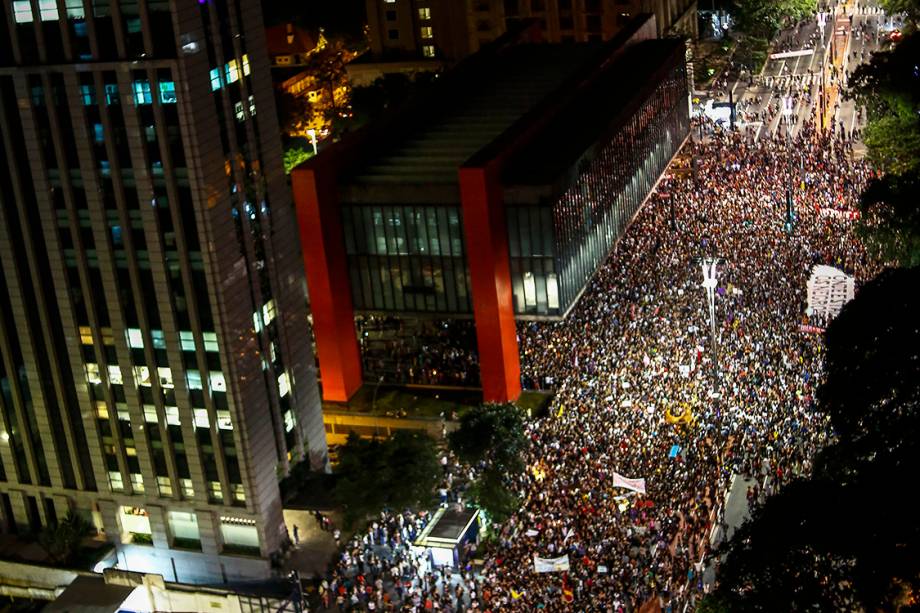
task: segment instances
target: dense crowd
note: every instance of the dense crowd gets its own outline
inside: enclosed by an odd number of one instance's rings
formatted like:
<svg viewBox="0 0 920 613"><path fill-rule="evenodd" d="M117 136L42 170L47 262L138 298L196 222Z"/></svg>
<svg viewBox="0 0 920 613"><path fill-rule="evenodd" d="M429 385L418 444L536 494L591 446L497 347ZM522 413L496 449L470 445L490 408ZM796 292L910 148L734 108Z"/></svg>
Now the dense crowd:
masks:
<svg viewBox="0 0 920 613"><path fill-rule="evenodd" d="M741 474L775 486L810 469L810 460L829 435L826 420L814 411L813 394L821 378L821 338L800 328L809 322L805 312L806 281L814 264L830 264L863 280L872 273L846 216L871 174L866 164L852 159L849 141L817 132L807 121L796 137L753 138L746 132L717 133L703 143L689 143L683 154L693 160L693 172L664 178L566 320L520 324L523 375L530 381L554 381L556 389L550 416L526 426L532 444L526 458L528 471L514 484L525 503L501 528L498 542L479 573L442 574L405 546L425 521L424 516L386 515L350 542L322 589L329 605L348 610L537 611L635 611L656 599L665 611L693 602L704 589L703 565L732 474ZM718 258L716 298L717 344L714 354L700 261ZM569 556L569 572L535 574L533 557ZM612 473L646 480L646 495L612 487ZM792 196L794 223L789 224L788 196Z"/></svg>
<svg viewBox="0 0 920 613"><path fill-rule="evenodd" d="M655 597L665 605L694 597L710 532L732 473L780 481L808 469L811 457L827 435L825 419L813 411L813 394L821 375L821 339L799 331L806 318L806 281L814 264L829 264L864 279L870 271L848 220L833 212L851 210L870 175L869 167L849 156L849 141L830 142L807 122L795 138L767 137L754 143L747 133L729 133L690 147L697 162L695 176L678 185L666 178L657 190L673 199L677 229L669 230L669 203L657 194L639 214L570 317L556 324L531 323L522 328L523 370L534 378L549 376L559 382L554 419L533 426L530 464L541 466L542 482L530 476L522 486L529 502L507 529L519 535L508 542L502 565L493 565L486 579L508 596L513 589L524 594L508 601L513 609L561 608L559 575L534 575L529 561L534 552L546 557L567 551L573 561L569 577L579 611L633 609ZM716 298L718 352L713 355L701 263L704 258L719 258ZM619 497L626 492L610 488L612 472L647 480L647 496ZM792 196L795 222L788 228L787 193ZM533 527L534 537L520 536Z"/></svg>
<svg viewBox="0 0 920 613"><path fill-rule="evenodd" d="M475 337L471 320L452 320L420 319L407 324L406 320L392 317L365 316L357 321L364 372L368 380L388 383L449 386L476 386L479 382L478 354L473 349Z"/></svg>

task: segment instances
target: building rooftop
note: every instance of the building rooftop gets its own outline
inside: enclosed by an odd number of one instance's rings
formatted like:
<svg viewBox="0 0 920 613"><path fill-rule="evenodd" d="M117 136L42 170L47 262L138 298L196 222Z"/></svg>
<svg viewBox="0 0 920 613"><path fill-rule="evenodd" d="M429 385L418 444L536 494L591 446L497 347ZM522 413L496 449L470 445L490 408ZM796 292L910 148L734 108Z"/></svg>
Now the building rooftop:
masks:
<svg viewBox="0 0 920 613"><path fill-rule="evenodd" d="M290 23L285 23L266 28L266 40L268 53L270 57L281 55L310 53L317 45L317 41L311 33Z"/></svg>
<svg viewBox="0 0 920 613"><path fill-rule="evenodd" d="M533 135L527 146L516 151L505 163L502 181L506 185L537 185L546 184L579 159L618 118L626 119L636 111L636 106L645 96L643 90L654 88L659 80L653 76L666 65L666 60L675 53L684 51L684 42L679 39L657 39L637 43L628 49L607 69L587 85L580 95L571 99Z"/></svg>
<svg viewBox="0 0 920 613"><path fill-rule="evenodd" d="M408 106L352 140L345 139L338 148L340 201L350 203L450 204L460 201L458 170L463 165L477 166L502 157L502 183L529 201L543 198L561 187L582 155L594 146L615 123L618 117L628 118L639 100L657 83L656 74L683 45L681 40L654 39L654 19L646 14L635 19L631 26L606 43L547 44L523 31L500 39L443 74L433 87L409 102Z"/></svg>
<svg viewBox="0 0 920 613"><path fill-rule="evenodd" d="M441 107L433 117L412 127L390 148L372 159L350 179L356 184L457 183L457 168L473 154L491 142L539 102L559 88L569 75L597 52L599 45L574 45L525 44L515 46L500 54L490 66L470 82L461 96L436 98L433 102Z"/></svg>

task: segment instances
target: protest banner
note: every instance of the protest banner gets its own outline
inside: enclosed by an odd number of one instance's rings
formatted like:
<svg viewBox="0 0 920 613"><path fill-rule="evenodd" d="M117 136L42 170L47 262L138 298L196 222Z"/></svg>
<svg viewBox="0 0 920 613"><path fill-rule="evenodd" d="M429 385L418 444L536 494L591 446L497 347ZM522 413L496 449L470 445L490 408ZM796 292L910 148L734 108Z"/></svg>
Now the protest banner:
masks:
<svg viewBox="0 0 920 613"><path fill-rule="evenodd" d="M563 571L568 571L570 567L568 555L564 555L556 558L543 558L533 554L535 572L540 573L558 572Z"/></svg>
<svg viewBox="0 0 920 613"><path fill-rule="evenodd" d="M613 474L612 486L617 487L621 487L644 494L646 493L645 479L629 479L615 472Z"/></svg>

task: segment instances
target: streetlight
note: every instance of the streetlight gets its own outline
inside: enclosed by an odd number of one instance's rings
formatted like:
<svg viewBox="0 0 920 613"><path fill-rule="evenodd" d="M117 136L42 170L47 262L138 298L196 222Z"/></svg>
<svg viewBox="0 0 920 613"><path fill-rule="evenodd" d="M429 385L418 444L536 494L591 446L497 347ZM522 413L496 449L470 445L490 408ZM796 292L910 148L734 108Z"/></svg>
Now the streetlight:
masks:
<svg viewBox="0 0 920 613"><path fill-rule="evenodd" d="M715 310L715 290L717 286L717 265L721 260L718 258L703 258L701 262L703 275L703 281L702 285L706 292L710 317L711 339L713 359L713 372L717 381L719 376L718 371L718 351L716 335Z"/></svg>

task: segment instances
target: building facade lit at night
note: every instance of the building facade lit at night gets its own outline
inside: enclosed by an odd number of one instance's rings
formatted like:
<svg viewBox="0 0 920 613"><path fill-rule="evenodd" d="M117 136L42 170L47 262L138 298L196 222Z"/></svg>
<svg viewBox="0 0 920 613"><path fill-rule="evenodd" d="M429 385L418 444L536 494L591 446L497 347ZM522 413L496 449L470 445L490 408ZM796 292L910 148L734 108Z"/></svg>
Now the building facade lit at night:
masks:
<svg viewBox="0 0 920 613"><path fill-rule="evenodd" d="M4 531L35 532L72 512L83 516L119 546L119 563L131 570L158 572L170 581L221 581L269 576L268 558L285 538L278 480L298 460L324 468L327 458L308 324L305 288L290 194L285 181L259 1L252 0L90 1L13 0L0 7L0 365L0 510Z"/></svg>
<svg viewBox="0 0 920 613"><path fill-rule="evenodd" d="M363 382L360 350L355 333L355 314L389 315L404 318L473 318L484 397L495 402L516 398L521 389L515 318L563 318L623 231L689 133L689 110L683 42L655 39L654 19L645 15L608 42L556 46L539 43L539 27L523 27L457 65L428 96L422 95L400 114L373 125L295 169L293 179L308 278L324 399L346 401Z"/></svg>

